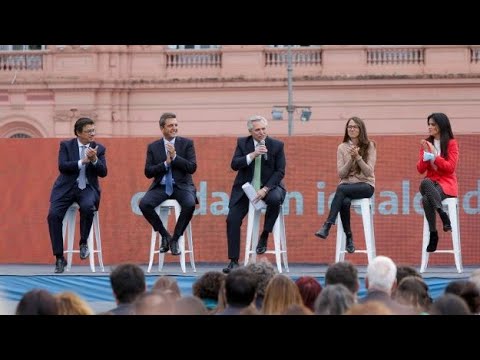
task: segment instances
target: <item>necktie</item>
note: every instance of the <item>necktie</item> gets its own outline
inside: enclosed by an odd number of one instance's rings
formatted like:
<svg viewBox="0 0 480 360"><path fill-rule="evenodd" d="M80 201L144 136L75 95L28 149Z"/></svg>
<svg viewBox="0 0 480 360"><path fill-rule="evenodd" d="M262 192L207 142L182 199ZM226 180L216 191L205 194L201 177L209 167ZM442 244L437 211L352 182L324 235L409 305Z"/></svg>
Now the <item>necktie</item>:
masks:
<svg viewBox="0 0 480 360"><path fill-rule="evenodd" d="M83 190L84 189L86 188L86 174L85 176L86 167L83 163L82 166L80 170L78 185L79 189ZM81 149L80 159L83 159L85 155L86 146L82 144Z"/></svg>
<svg viewBox="0 0 480 360"><path fill-rule="evenodd" d="M254 190L258 190L260 189L261 177L261 160L262 156L260 155L255 158L255 163L253 179L253 187L256 189Z"/></svg>
<svg viewBox="0 0 480 360"><path fill-rule="evenodd" d="M165 191L168 196L172 195L173 191L173 180L171 167L170 166L165 176Z"/></svg>

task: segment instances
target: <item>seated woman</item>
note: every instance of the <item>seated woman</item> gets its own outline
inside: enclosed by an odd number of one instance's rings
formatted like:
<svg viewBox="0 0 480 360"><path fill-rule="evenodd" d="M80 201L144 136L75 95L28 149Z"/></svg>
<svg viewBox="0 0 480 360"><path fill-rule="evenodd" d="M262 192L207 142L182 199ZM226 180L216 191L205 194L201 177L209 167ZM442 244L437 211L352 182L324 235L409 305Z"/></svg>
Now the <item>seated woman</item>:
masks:
<svg viewBox="0 0 480 360"><path fill-rule="evenodd" d="M337 168L340 181L333 199L328 217L322 228L315 233L315 236L326 239L329 233L330 228L335 222L336 218L339 212L346 236L346 251L352 254L355 250L350 223L350 212L351 200L365 198L371 198L374 192L375 182L374 168L376 161L376 144L368 138L365 124L361 118L353 117L347 121L345 128L345 133L343 141L338 147L337 154Z"/></svg>
<svg viewBox="0 0 480 360"><path fill-rule="evenodd" d="M443 210L441 202L448 197L458 197L458 188L457 177L455 172L458 160L459 154L458 144L454 138L449 119L444 113L432 113L427 119L429 137L425 139L421 140L421 147L417 164L417 169L420 174L426 173L426 177L422 181L419 189L422 196L422 201L426 219L429 225L430 235L429 243L426 250L428 252L435 252L438 242L438 233L436 227L436 221L435 210L439 215L443 224L443 231L452 231L450 220L448 214Z"/></svg>

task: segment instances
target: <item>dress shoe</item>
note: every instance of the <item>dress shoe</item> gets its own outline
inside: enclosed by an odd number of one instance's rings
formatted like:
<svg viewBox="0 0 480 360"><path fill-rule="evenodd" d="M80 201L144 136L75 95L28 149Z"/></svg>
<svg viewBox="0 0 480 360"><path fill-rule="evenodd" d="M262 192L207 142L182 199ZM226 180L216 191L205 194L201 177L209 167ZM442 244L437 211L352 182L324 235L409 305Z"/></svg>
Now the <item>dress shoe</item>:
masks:
<svg viewBox="0 0 480 360"><path fill-rule="evenodd" d="M58 258L56 259L56 263L54 272L57 273L63 273L64 271L65 266L67 265L67 261L62 257L63 258Z"/></svg>
<svg viewBox="0 0 480 360"><path fill-rule="evenodd" d="M229 264L222 270L224 274L225 273L227 274L229 273L234 269L239 267L238 261L236 260L231 260Z"/></svg>
<svg viewBox="0 0 480 360"><path fill-rule="evenodd" d="M328 237L329 231L333 223L325 222L320 230L318 230L315 234L315 236L325 239Z"/></svg>
<svg viewBox="0 0 480 360"><path fill-rule="evenodd" d="M159 248L160 253L165 253L169 251L170 247L169 248L169 244L171 241L171 236L168 234L165 235L161 235L161 243L160 250Z"/></svg>
<svg viewBox="0 0 480 360"><path fill-rule="evenodd" d="M170 246L171 254L176 256L181 254L181 251L179 250L178 239L171 239L170 242Z"/></svg>
<svg viewBox="0 0 480 360"><path fill-rule="evenodd" d="M452 229L450 219L447 213L442 209L439 213L440 216L443 224L443 231L445 232L452 231Z"/></svg>
<svg viewBox="0 0 480 360"><path fill-rule="evenodd" d="M264 254L267 250L267 242L269 233L267 232L262 232L256 248L256 253L259 254Z"/></svg>
<svg viewBox="0 0 480 360"><path fill-rule="evenodd" d="M437 248L438 240L438 232L436 231L432 231L431 230L430 235L429 243L426 250L428 252L435 252Z"/></svg>
<svg viewBox="0 0 480 360"><path fill-rule="evenodd" d="M86 259L89 255L90 254L89 249L87 245L88 244L81 244L80 247L80 259Z"/></svg>
<svg viewBox="0 0 480 360"><path fill-rule="evenodd" d="M346 236L346 245L345 250L349 253L354 253L355 251L355 247L353 241L352 233L347 233Z"/></svg>

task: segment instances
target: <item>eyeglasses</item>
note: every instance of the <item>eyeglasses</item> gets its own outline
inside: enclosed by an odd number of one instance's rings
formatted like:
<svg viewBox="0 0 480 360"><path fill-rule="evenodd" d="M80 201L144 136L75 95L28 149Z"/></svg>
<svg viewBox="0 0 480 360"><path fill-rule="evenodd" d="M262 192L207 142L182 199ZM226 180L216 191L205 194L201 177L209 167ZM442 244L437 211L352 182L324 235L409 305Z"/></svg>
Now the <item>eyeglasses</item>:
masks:
<svg viewBox="0 0 480 360"><path fill-rule="evenodd" d="M96 130L94 129L88 129L90 130L85 130L82 132L89 134L95 134Z"/></svg>
<svg viewBox="0 0 480 360"><path fill-rule="evenodd" d="M346 127L351 130L358 129L359 129L359 126L355 125L350 125Z"/></svg>

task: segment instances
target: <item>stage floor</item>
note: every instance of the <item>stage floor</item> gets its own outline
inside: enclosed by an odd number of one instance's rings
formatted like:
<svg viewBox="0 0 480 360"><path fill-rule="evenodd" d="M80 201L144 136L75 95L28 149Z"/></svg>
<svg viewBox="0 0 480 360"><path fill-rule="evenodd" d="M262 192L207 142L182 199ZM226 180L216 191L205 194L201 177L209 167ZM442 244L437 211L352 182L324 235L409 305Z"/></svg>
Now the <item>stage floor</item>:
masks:
<svg viewBox="0 0 480 360"><path fill-rule="evenodd" d="M53 293L58 293L64 291L74 291L89 303L95 312L103 312L115 307L115 303L110 286L109 274L113 266L109 265L105 266L105 272L101 272L98 266L93 274L88 265L72 265L71 271L60 274L54 274L54 264L48 265L2 264L0 268L0 314L14 314L16 305L26 291L36 288L43 288ZM196 263L196 271L194 273L187 262L187 273L182 272L178 263L166 263L162 272L158 272L158 267L153 267L151 273L147 273L147 265L140 265L145 272L148 290L160 275L173 276L177 279L182 295L192 295L192 286L196 279L207 271L220 271L227 263ZM455 266L431 266L422 275L429 286L431 295L434 299L442 294L446 285L453 279L468 279L472 271L479 267L464 267L463 273L457 273ZM324 287L324 277L328 265L308 264L289 264L289 272L285 274L294 279L305 275L315 277ZM364 284L366 266L357 266L359 272L360 286L359 297L363 297L366 291Z"/></svg>

